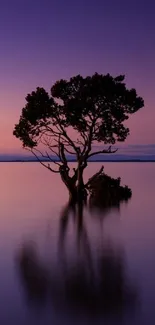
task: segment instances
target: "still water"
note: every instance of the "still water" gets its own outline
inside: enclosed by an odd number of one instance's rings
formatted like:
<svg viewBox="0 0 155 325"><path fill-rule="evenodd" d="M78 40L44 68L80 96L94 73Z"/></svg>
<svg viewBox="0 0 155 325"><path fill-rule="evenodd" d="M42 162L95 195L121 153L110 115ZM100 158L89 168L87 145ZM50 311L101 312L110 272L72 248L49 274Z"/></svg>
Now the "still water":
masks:
<svg viewBox="0 0 155 325"><path fill-rule="evenodd" d="M88 208L78 212L80 219L77 215L77 211L67 211L67 192L58 175L50 173L37 163L0 163L0 180L1 184L0 209L0 324L12 325L17 324L41 324L65 325L70 324L127 324L138 325L155 323L155 197L155 163L104 163L105 171L112 176L122 178L122 184L126 184L134 191L130 202L121 204L119 209L112 209L104 211L90 211ZM90 163L84 177L87 179L101 167L101 163Z"/></svg>

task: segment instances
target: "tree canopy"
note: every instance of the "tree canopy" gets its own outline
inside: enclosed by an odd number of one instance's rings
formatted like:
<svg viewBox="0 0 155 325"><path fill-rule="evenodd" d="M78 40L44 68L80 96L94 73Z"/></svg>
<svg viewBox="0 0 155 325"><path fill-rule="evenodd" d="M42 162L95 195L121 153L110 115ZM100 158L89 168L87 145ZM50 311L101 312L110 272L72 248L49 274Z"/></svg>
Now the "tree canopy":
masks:
<svg viewBox="0 0 155 325"><path fill-rule="evenodd" d="M101 153L108 153L115 152L110 148L118 141L124 141L129 134L129 129L124 123L130 116L144 106L144 102L142 98L138 96L135 89L127 89L125 82L125 76L121 75L114 77L109 74L105 75L96 73L85 78L79 75L72 77L69 81L63 80L58 81L52 86L50 94L43 88L38 88L26 97L26 104L22 111L19 121L15 126L13 134L22 141L23 147L29 149L45 167L52 171L59 172L63 169L68 173L69 169L67 162L67 154L74 155L78 162L78 166L86 167L88 159L94 155ZM43 162L42 158L47 159L57 165L55 169L48 163ZM97 152L93 152L93 143L101 143ZM73 137L73 131L77 136ZM103 143L106 147L102 147Z"/></svg>
<svg viewBox="0 0 155 325"><path fill-rule="evenodd" d="M129 134L129 129L122 123L129 118L129 115L134 113L144 106L143 98L137 96L135 89L128 90L124 82L125 77L121 76L113 77L109 75L100 75L96 73L91 77L84 78L79 75L70 79L69 81L63 80L58 81L51 89L51 96L42 88L38 88L26 97L26 104L22 111L20 118L19 123L15 125L14 135L22 141L24 147L32 148L36 147L40 143L47 144L50 150L50 145L54 145L58 146L58 139L66 145L70 145L76 154L78 148L82 146L86 150L89 144L89 152L93 141L102 142L105 144L114 144L118 141L124 141ZM77 131L77 138L74 142L68 135L67 130L70 126ZM58 103L57 99L61 100ZM47 141L44 140L48 137Z"/></svg>

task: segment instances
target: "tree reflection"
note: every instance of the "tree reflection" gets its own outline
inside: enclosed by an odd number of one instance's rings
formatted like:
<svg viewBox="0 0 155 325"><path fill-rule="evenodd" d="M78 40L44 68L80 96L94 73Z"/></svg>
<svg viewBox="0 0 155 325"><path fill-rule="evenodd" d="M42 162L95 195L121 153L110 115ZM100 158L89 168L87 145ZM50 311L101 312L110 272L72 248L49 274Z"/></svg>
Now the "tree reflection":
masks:
<svg viewBox="0 0 155 325"><path fill-rule="evenodd" d="M18 256L16 260L17 261L18 269L18 273L19 273L22 284L25 290L27 301L30 302L30 301L36 304L40 304L45 303L47 297L48 291L48 277L46 268L44 267L39 259L36 249L32 243L25 243L18 254Z"/></svg>
<svg viewBox="0 0 155 325"><path fill-rule="evenodd" d="M127 309L135 306L137 295L136 289L130 282L127 275L125 259L123 251L115 246L112 241L103 236L102 240L98 239L95 251L93 245L83 218L83 207L78 205L75 209L65 208L60 218L58 254L59 265L51 264L49 269L49 265L45 265L36 250L32 245L24 245L18 254L17 263L21 280L28 298L32 301L44 303L48 300L55 308L61 312L71 313L75 314L80 313L91 316L122 316ZM71 217L74 225L74 232L76 239L76 249L74 256L68 253L66 246L68 225Z"/></svg>

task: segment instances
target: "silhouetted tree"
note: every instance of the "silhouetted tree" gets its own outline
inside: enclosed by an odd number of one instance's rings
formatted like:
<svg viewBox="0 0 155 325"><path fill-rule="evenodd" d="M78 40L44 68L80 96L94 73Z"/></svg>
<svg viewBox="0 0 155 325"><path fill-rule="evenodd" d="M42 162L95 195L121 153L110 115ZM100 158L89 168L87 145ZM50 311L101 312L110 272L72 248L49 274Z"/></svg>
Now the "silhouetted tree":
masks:
<svg viewBox="0 0 155 325"><path fill-rule="evenodd" d="M88 160L95 155L103 153L113 153L116 151L110 147L118 141L124 141L129 134L129 130L124 124L128 117L140 109L144 104L143 99L138 97L135 89L128 90L124 82L125 77L121 75L116 77L109 75L101 75L96 73L83 79L79 74L68 81L64 80L57 81L52 88L50 96L43 88L38 88L26 97L26 104L22 111L18 124L15 125L13 134L22 141L23 147L29 149L41 163L44 166L49 170L56 173L60 173L62 179L69 191L71 200L75 202L79 199L83 200L86 195L86 188L83 179L83 172L87 165ZM69 165L68 167L67 155L70 155L76 158L77 165L71 174ZM93 142L101 143L107 146L93 152ZM73 138L73 129L77 135ZM56 169L54 169L51 163L55 163Z"/></svg>

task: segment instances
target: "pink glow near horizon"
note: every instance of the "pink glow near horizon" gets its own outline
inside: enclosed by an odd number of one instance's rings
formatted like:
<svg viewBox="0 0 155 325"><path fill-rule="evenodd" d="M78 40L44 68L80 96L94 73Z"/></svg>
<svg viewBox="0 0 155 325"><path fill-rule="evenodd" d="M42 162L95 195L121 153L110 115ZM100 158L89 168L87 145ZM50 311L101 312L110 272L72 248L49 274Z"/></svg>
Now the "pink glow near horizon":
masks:
<svg viewBox="0 0 155 325"><path fill-rule="evenodd" d="M86 76L96 72L105 74L109 73L115 76L119 74L125 74L128 88L136 88L138 94L144 98L145 108L130 117L128 124L131 134L125 143L148 144L155 142L155 130L154 126L155 116L155 102L154 79L155 66L154 64L155 48L152 40L154 36L153 32L155 28L155 4L145 4L138 6L139 16L134 9L135 1L121 1L120 9L115 0L106 1L99 0L97 5L89 0L89 5L81 0L73 4L71 0L67 0L61 7L57 2L53 3L39 0L34 2L27 0L24 4L17 0L8 5L4 2L1 7L0 16L1 27L0 32L1 41L0 66L0 153L8 153L21 152L21 143L12 134L14 124L18 122L21 110L25 102L25 96L38 86L42 86L48 91L54 82L62 78L68 79L72 76L79 74Z"/></svg>
<svg viewBox="0 0 155 325"><path fill-rule="evenodd" d="M24 101L25 96L24 91L19 94L17 98L13 98L12 102L11 97L6 101L0 99L0 105L1 109L0 118L1 122L0 131L0 153L19 153L23 152L22 145L19 140L15 138L12 134L14 126L14 124L18 122L22 107L23 107L25 100ZM145 100L145 108L142 109L129 118L128 123L127 123L130 129L130 135L126 140L125 144L147 144L154 143L155 136L154 121L155 117L155 113L152 108L154 104L155 99L148 103Z"/></svg>

